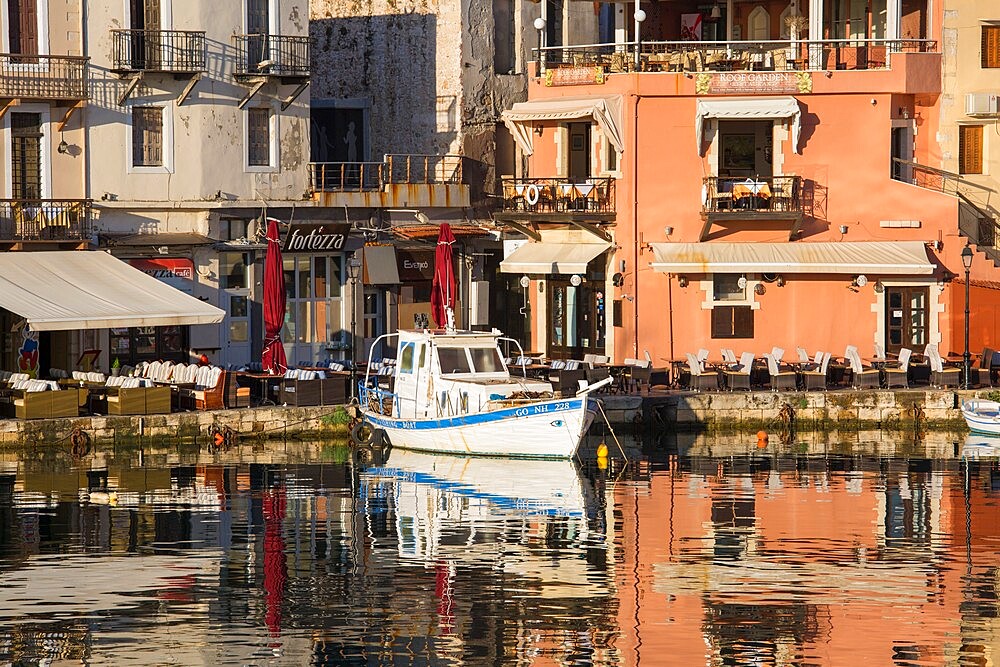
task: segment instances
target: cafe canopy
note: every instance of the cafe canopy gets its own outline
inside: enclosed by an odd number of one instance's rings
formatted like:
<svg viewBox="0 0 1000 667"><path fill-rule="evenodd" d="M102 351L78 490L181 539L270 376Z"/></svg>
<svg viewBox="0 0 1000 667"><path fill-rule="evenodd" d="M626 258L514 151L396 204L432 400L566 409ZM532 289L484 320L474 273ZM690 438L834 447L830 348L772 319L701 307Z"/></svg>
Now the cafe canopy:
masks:
<svg viewBox="0 0 1000 667"><path fill-rule="evenodd" d="M583 99L567 99L563 98L531 101L515 103L511 109L503 112L500 116L525 155L531 155L533 151L531 124L537 121L570 120L592 118L618 153L624 152L624 142L622 132L622 95L605 97L595 97Z"/></svg>
<svg viewBox="0 0 1000 667"><path fill-rule="evenodd" d="M47 331L181 325L214 324L223 321L224 311L187 294L137 269L105 252L93 251L49 251L45 252L0 252L0 307L24 318L33 331Z"/></svg>

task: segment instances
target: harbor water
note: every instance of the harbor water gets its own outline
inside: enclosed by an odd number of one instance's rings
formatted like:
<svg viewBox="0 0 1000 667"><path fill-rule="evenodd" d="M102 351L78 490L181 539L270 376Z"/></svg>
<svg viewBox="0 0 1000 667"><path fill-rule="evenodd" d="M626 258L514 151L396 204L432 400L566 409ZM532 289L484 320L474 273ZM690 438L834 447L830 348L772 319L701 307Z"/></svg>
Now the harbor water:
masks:
<svg viewBox="0 0 1000 667"><path fill-rule="evenodd" d="M218 448L194 442L96 449L82 456L61 445L23 444L0 449L0 664L181 665L989 665L1000 651L1000 470L997 443L981 438L928 441L902 435L895 440L849 442L817 448L801 442L695 436L646 442L608 440L611 460L596 459L597 441L589 441L579 461L534 461L448 457L394 450L353 450L339 442L269 442Z"/></svg>

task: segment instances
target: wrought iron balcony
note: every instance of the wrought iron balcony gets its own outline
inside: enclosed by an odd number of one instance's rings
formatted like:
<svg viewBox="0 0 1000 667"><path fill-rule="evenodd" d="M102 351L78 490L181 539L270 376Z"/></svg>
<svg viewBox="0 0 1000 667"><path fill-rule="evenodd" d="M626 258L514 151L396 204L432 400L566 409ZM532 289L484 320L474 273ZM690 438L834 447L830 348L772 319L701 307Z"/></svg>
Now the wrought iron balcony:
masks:
<svg viewBox="0 0 1000 667"><path fill-rule="evenodd" d="M238 79L249 79L263 77L275 77L287 82L307 80L310 75L310 38L305 36L287 36L264 34L234 35L237 54L234 76Z"/></svg>
<svg viewBox="0 0 1000 667"><path fill-rule="evenodd" d="M599 44L542 48L540 61L546 70L567 67L594 67L605 73L640 71L673 72L740 71L799 71L848 69L859 70L889 69L892 53L935 53L938 45L934 40L914 39L887 40L873 39L798 40L709 42L705 41L654 41L637 43ZM637 45L639 50L638 68L635 55ZM534 48L535 58L539 61L539 50Z"/></svg>
<svg viewBox="0 0 1000 667"><path fill-rule="evenodd" d="M725 177L707 177L703 179L702 196L702 214L705 224L701 237L702 241L706 240L712 223L739 221L789 221L793 223L791 237L797 232L803 218L803 186L802 177L791 175L763 178Z"/></svg>
<svg viewBox="0 0 1000 667"><path fill-rule="evenodd" d="M376 191L381 189L385 182L384 173L387 166L382 162L323 162L309 164L312 189L316 192L345 192Z"/></svg>
<svg viewBox="0 0 1000 667"><path fill-rule="evenodd" d="M340 162L310 163L312 189L317 192L345 192L383 189L392 184L407 185L462 184L462 157L457 155L425 155L387 154L382 162Z"/></svg>
<svg viewBox="0 0 1000 667"><path fill-rule="evenodd" d="M206 67L206 52L205 31L143 30L112 30L113 46L113 71L120 74L136 72L161 72L183 74L192 74L204 71Z"/></svg>
<svg viewBox="0 0 1000 667"><path fill-rule="evenodd" d="M92 220L92 201L84 199L0 199L0 242L49 241L73 241L88 240L91 234Z"/></svg>
<svg viewBox="0 0 1000 667"><path fill-rule="evenodd" d="M0 54L0 98L13 99L33 99L59 101L79 101L88 99L87 70L89 58L76 56L29 55L23 54Z"/></svg>
<svg viewBox="0 0 1000 667"><path fill-rule="evenodd" d="M551 178L502 178L503 193L500 210L495 217L511 220L528 220L543 217L549 220L572 219L614 220L616 216L615 201L615 189L616 179L610 177L575 180L555 177Z"/></svg>

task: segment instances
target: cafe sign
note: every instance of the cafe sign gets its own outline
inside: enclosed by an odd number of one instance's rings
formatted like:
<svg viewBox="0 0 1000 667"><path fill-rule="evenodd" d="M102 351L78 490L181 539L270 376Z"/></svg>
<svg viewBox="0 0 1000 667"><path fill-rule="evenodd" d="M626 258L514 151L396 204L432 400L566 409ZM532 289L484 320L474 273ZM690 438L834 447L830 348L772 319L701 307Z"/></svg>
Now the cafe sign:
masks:
<svg viewBox="0 0 1000 667"><path fill-rule="evenodd" d="M135 268L169 285L186 293L191 294L193 290L195 268L192 260L185 258L150 258L148 259L131 259L127 262Z"/></svg>
<svg viewBox="0 0 1000 667"><path fill-rule="evenodd" d="M290 223L284 242L282 251L293 253L326 253L343 251L350 231L350 223Z"/></svg>
<svg viewBox="0 0 1000 667"><path fill-rule="evenodd" d="M812 93L812 80L810 72L776 72L732 72L702 73L697 75L696 84L696 93L712 95L794 94Z"/></svg>
<svg viewBox="0 0 1000 667"><path fill-rule="evenodd" d="M397 250L397 263L399 279L402 283L425 281L432 281L434 276L434 267L435 255L434 251L421 251Z"/></svg>
<svg viewBox="0 0 1000 667"><path fill-rule="evenodd" d="M545 73L545 85L550 87L557 86L569 86L578 85L601 84L605 83L604 70L598 66L568 66L547 69Z"/></svg>

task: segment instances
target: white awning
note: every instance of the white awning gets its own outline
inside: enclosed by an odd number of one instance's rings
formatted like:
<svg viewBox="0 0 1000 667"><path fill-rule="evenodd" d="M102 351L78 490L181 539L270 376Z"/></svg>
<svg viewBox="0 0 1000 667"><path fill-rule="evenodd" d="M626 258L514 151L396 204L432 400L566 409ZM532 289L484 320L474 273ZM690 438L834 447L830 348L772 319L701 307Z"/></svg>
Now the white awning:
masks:
<svg viewBox="0 0 1000 667"><path fill-rule="evenodd" d="M500 267L502 273L545 274L561 274L566 275L586 273L588 263L611 247L611 244L601 243L564 243L536 242L522 245L501 262Z"/></svg>
<svg viewBox="0 0 1000 667"><path fill-rule="evenodd" d="M0 307L26 319L32 330L39 331L94 329L121 327L214 324L223 321L224 311L180 291L104 252L89 251L51 251L47 252L0 252Z"/></svg>
<svg viewBox="0 0 1000 667"><path fill-rule="evenodd" d="M791 140L794 153L800 153L801 110L797 99L791 96L782 96L778 97L755 97L697 100L695 125L698 151L702 154L703 142L703 124L705 119L746 120L784 118L791 118Z"/></svg>
<svg viewBox="0 0 1000 667"><path fill-rule="evenodd" d="M616 96L580 99L550 99L515 103L511 109L503 112L501 117L525 155L531 155L533 151L531 127L527 124L533 121L568 120L591 117L598 125L613 147L621 154L624 150L624 143L622 135L622 96Z"/></svg>
<svg viewBox="0 0 1000 667"><path fill-rule="evenodd" d="M931 275L936 266L929 262L923 241L872 242L721 243L651 243L655 258L651 265L654 270L667 273L689 273L698 274L721 273L845 274L893 275Z"/></svg>

